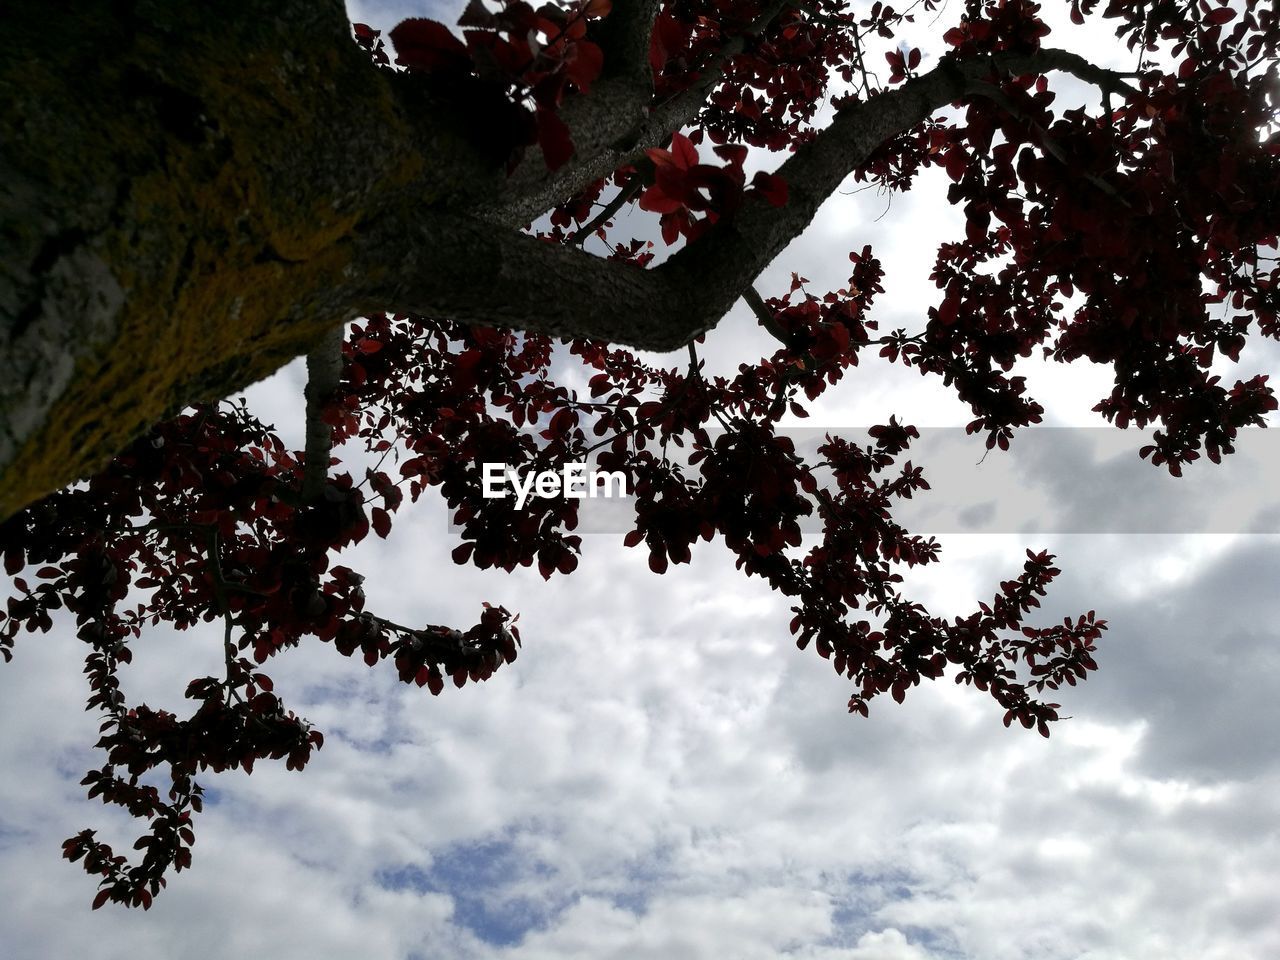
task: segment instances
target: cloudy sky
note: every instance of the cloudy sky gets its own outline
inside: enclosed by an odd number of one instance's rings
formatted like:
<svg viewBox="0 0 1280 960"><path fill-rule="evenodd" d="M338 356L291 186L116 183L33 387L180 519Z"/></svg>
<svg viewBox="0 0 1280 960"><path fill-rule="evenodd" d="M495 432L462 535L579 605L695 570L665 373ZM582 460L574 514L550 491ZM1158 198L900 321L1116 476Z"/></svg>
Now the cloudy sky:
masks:
<svg viewBox="0 0 1280 960"><path fill-rule="evenodd" d="M939 615L966 613L1020 567L1026 547L1056 552L1063 572L1046 601L1045 620L1094 608L1111 623L1090 682L1063 694L1065 720L1050 739L1003 725L991 701L947 680L912 690L903 706L875 700L869 720L846 714L847 683L787 638L788 603L738 574L723 547L703 544L691 564L659 578L614 535L587 536L578 572L546 582L529 570L500 576L452 565L446 512L434 501L402 515L390 540L366 542L343 559L366 574L370 608L398 622L472 622L482 599L520 611L524 653L487 683L431 696L316 645L282 657L270 672L292 707L326 732L326 745L301 775L264 763L253 773L205 777L210 802L199 824L193 869L175 877L151 911L88 910L94 881L58 858L60 841L87 825L120 842L133 824L82 796L98 719L82 710L81 646L67 629L19 644L15 662L0 671L0 954L12 960L90 955L114 959L278 957L496 960L796 957L806 960L1084 960L1256 958L1280 956L1280 764L1276 683L1280 673L1280 504L1259 481L1280 471L1280 445L1252 437L1238 457L1175 481L1137 460L1138 435L1108 432L1089 410L1107 388L1100 370L1026 364L1033 394L1048 408L1047 429L1003 459L944 429L927 436L934 454L918 458L938 488L937 504L920 503L918 532L943 532L944 563L908 574L914 595ZM796 269L827 290L847 279L845 252L871 242L889 274L875 317L886 327L915 327L929 302L930 243L960 230L935 181L891 201L870 191L836 196L759 284L770 294ZM913 373L869 363L827 395L806 424L849 430L888 418L952 429L968 418L957 400ZM174 706L189 678L218 669L218 636L149 631L123 680L138 700ZM256 411L299 443L303 371L296 364L249 392ZM770 348L745 311L734 312L707 344L709 362L727 367ZM351 17L387 27L421 7L351 3ZM1259 346L1244 355L1243 376L1279 368L1277 350Z"/></svg>

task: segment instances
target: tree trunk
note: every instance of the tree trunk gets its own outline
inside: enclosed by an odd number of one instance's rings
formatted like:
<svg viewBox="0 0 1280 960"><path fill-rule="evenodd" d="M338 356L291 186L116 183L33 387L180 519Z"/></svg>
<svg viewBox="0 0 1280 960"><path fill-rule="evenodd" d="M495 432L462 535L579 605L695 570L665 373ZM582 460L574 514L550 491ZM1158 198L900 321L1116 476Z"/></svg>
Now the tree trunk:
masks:
<svg viewBox="0 0 1280 960"><path fill-rule="evenodd" d="M388 83L352 41L342 3L313 0L265 3L78 3L60 17L47 4L19 3L0 15L5 40L0 52L0 392L0 520L41 495L93 472L140 431L191 400L221 397L271 373L352 313L337 283L350 263L350 238L402 189L424 189L421 154Z"/></svg>

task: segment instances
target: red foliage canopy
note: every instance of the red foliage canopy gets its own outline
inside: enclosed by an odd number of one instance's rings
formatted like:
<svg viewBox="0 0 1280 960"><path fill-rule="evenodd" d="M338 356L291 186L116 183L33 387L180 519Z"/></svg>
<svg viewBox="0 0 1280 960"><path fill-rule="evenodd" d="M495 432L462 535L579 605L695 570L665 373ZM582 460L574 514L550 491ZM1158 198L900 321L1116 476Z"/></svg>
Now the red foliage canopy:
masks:
<svg viewBox="0 0 1280 960"><path fill-rule="evenodd" d="M1028 551L1023 569L969 616L943 620L901 594L895 566L935 561L939 545L904 531L890 516L894 502L929 486L905 455L918 431L891 418L862 445L830 437L811 463L777 429L870 355L943 379L974 411L969 429L1004 449L1016 428L1040 421L1042 411L1010 367L1037 350L1064 362L1083 358L1115 368L1115 388L1095 409L1118 425L1160 426L1143 456L1175 473L1204 451L1216 462L1237 434L1278 406L1263 376L1224 386L1209 368L1219 354L1235 361L1249 332L1277 337L1279 166L1276 12L1268 5L1071 0L1072 20L1107 19L1140 58L1140 69L1125 76L1078 64L1075 73L1099 88L1100 109L1059 110L1044 73L997 71L969 87L957 110L886 139L853 176L906 191L923 168L943 167L966 232L939 247L933 274L940 296L918 332L880 332L870 314L883 274L870 247L854 252L846 288L816 295L797 276L788 291L768 299L746 292L780 349L724 378L704 376L694 347L687 369L668 369L601 342L570 341L567 354L589 375L589 397L554 381L551 338L409 315L373 315L349 328L338 387L321 400L334 449L350 442L382 458L354 478L334 455L318 495L304 495L305 460L234 400L186 411L136 441L99 475L33 505L0 527L0 548L16 589L0 619L0 650L7 661L20 631L48 631L64 607L88 647L89 706L102 712L103 765L84 777L90 794L149 823L132 864L87 830L66 841L65 855L102 879L96 901L149 906L169 867L187 868L201 793L194 776L277 758L300 770L323 737L285 707L264 669L281 651L316 639L433 692L486 679L518 655L517 617L490 605L468 629L395 624L366 610L360 576L333 557L371 532L386 538L399 508L435 488L463 530L454 560L483 568L537 565L544 578L573 572L579 557L575 500L534 498L523 508L482 496L481 463L548 469L598 453L601 467L625 472L635 493L635 525L625 544L646 549L654 573L690 560L693 543L721 538L741 568L792 600L791 633L852 683L849 711L866 715L870 700L945 674L989 694L1012 720L1047 736L1058 707L1043 696L1086 677L1105 621L1088 614L1042 627L1026 622L1057 570L1050 555ZM606 242L611 259L646 267L654 245L620 235L612 219L628 203L657 215L665 244L689 242L754 202L782 206L807 185L744 170L751 149L786 150L813 138L816 106L828 95L841 108L879 97L871 47L885 45L889 88L918 75L922 51L896 47L895 31L933 0L899 11L879 1L855 15L833 0L788 3L673 0L657 11L649 46L654 108L711 78L697 125L558 206L542 234L549 243ZM511 170L535 147L553 170L574 154L562 108L590 92L606 65L598 33L614 13L608 0L580 0L570 6L469 2L457 33L432 20L407 20L390 32L392 54L374 29L357 23L353 35L382 69L415 71L439 92L474 107L477 136ZM147 623L221 624L226 673L192 680L181 713L130 704L115 675ZM1039 50L1048 30L1031 0L970 0L931 55L944 65ZM822 537L804 551L799 521L819 518ZM669 442L694 451L683 467L665 456ZM165 794L143 779L157 769L171 777Z"/></svg>

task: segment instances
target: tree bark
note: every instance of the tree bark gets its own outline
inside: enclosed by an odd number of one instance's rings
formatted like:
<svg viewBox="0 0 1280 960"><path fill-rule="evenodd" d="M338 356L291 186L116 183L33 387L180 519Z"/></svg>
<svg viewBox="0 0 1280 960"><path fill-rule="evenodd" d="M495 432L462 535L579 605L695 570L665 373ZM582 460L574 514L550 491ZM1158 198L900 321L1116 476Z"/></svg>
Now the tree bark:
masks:
<svg viewBox="0 0 1280 960"><path fill-rule="evenodd" d="M323 331L353 316L341 280L351 263L351 238L363 223L412 194L416 203L459 193L451 167L474 168L474 150L458 137L424 127L426 113L410 120L393 88L352 41L341 1L275 0L216 4L78 2L59 14L53 5L20 3L0 14L6 41L0 48L0 327L0 517L98 468L141 430L191 401L220 397L262 378L308 348Z"/></svg>

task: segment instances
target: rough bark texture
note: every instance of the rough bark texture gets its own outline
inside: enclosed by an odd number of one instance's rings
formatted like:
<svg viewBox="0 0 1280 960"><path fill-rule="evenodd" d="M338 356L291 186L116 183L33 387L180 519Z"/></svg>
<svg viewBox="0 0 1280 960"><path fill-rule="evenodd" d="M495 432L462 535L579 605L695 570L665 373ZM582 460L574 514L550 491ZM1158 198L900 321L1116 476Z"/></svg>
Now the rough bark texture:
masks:
<svg viewBox="0 0 1280 960"><path fill-rule="evenodd" d="M99 466L141 429L189 401L222 396L263 376L306 349L319 333L352 315L340 279L350 265L352 231L410 186L421 199L454 190L448 161L469 150L438 138L434 181L420 148L429 131L410 129L392 89L352 43L342 4L309 1L252 4L84 3L58 17L44 4L22 4L3 14L6 37L0 57L0 354L0 517Z"/></svg>
<svg viewBox="0 0 1280 960"><path fill-rule="evenodd" d="M339 0L250 0L216 5L98 1L63 10L27 3L1 15L6 37L0 48L0 430L0 519L54 489L92 473L141 430L189 402L226 396L312 349L328 330L362 312L407 311L663 350L678 348L714 325L763 268L809 223L821 203L877 145L963 95L993 67L990 61L946 66L839 114L834 123L781 167L791 198L781 209L757 201L655 270L643 271L524 236L518 227L592 180L631 160L697 115L701 91L645 115L650 89L644 52L657 3L640 3L603 38L617 65L586 95L564 107L578 154L552 177L535 149L510 179L467 131L468 115L437 100L412 76L377 70L353 41ZM1064 68L1104 86L1115 79L1071 55L1048 51L1004 63L1022 72Z"/></svg>

